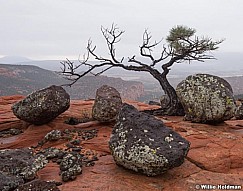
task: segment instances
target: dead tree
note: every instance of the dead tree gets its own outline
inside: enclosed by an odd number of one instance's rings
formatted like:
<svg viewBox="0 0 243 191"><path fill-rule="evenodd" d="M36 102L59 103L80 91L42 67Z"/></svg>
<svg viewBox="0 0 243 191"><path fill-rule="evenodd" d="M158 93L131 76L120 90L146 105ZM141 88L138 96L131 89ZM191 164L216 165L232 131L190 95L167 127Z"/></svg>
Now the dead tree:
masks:
<svg viewBox="0 0 243 191"><path fill-rule="evenodd" d="M88 74L99 75L112 68L117 67L127 70L134 71L148 72L158 81L166 95L168 96L169 102L162 108L152 114L171 115L183 115L184 111L179 101L174 88L172 87L167 78L171 66L177 63L196 61L204 62L206 60L215 58L209 52L217 49L219 44L223 42L223 40L215 41L207 37L199 37L195 35L196 30L183 26L177 26L171 29L166 39L167 43L162 45L160 54L155 58L153 50L160 45L162 41L156 42L151 42L152 37L148 30L144 30L142 44L139 48L141 56L149 59L149 63L143 62L134 55L126 59L123 57L119 59L116 56L116 50L115 45L119 42L124 31L122 31L114 24L109 28L101 27L101 31L106 41L110 56L108 58L100 56L96 52L96 46L92 46L92 41L89 39L87 46L87 52L82 61L79 58L79 65L74 65L74 63L67 59L67 60L60 63L63 65L61 73L72 82L68 86L72 85L84 76ZM87 66L87 71L80 73L76 70L82 66ZM90 57L92 57L99 62L90 62Z"/></svg>

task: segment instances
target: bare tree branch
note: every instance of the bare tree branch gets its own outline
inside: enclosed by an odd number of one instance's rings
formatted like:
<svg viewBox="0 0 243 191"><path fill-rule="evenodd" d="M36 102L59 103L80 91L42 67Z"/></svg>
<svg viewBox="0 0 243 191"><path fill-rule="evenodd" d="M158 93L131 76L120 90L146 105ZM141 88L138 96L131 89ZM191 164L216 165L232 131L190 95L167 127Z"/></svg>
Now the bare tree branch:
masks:
<svg viewBox="0 0 243 191"><path fill-rule="evenodd" d="M162 41L158 41L151 42L152 36L146 28L143 34L142 44L139 48L141 56L149 59L150 63L146 63L136 58L136 56L128 57L127 63L123 63L125 58L118 59L116 53L116 45L120 42L123 31L118 28L116 24L112 24L111 28L105 28L101 25L101 32L106 42L110 57L105 57L99 56L96 51L96 46L92 46L92 40L88 39L87 50L87 54L83 56L83 60L78 59L79 64L75 66L73 61L67 60L61 62L62 65L61 72L67 80L71 80L71 83L65 85L71 86L87 74L100 75L112 68L117 67L131 71L141 71L150 73L160 84L162 88L168 96L170 100L170 102L165 110L167 114L174 114L179 112L178 107L181 107L174 89L167 80L167 76L170 70L170 67L176 63L198 61L203 62L207 60L215 58L209 52L217 49L219 44L220 44L225 40L214 41L210 38L199 37L194 35L196 31L190 28L182 26L178 26L172 29L166 39L168 44L163 44L160 54L158 57L153 54L153 50L159 46ZM79 73L77 69L85 66L85 72ZM90 61L91 56L97 62Z"/></svg>

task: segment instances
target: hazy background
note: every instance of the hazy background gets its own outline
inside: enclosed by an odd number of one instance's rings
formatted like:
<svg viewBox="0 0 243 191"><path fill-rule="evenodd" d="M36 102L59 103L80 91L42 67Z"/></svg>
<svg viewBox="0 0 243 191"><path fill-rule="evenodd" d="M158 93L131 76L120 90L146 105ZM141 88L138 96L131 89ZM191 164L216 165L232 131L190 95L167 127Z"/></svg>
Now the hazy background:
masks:
<svg viewBox="0 0 243 191"><path fill-rule="evenodd" d="M141 45L143 32L146 28L151 32L153 39L158 41L167 36L171 28L177 25L184 25L196 29L198 36L208 36L216 40L225 39L218 50L211 52L218 60L208 60L204 63L196 62L190 64L177 64L173 65L168 77L171 84L175 87L186 76L197 73L208 73L227 78L233 87L235 94L243 94L243 47L243 40L242 36L243 28L243 0L143 0L0 0L0 64L17 64L16 66L2 65L2 72L0 82L0 95L6 95L19 93L27 91L26 87L30 85L29 92L52 83L57 79L62 80L60 76L53 75L51 79L51 73L35 67L26 67L21 65L34 65L48 70L61 71L60 61L67 59L76 60L85 53L88 39L93 39L93 45L97 45L97 54L105 57L109 57L105 41L100 30L102 25L109 28L114 22L125 32L116 48L118 57L130 57L134 55L139 55L139 45ZM139 83L134 82L138 95L145 94L140 100L153 100L159 98L163 92L158 82L148 73L125 71L121 69L113 69L103 73L107 76L142 82L144 86L144 94ZM88 86L92 88L93 93L100 84L100 78L96 83L92 80L85 80L90 83L84 90L77 89L86 83L84 78L77 86L78 88L72 88L77 98L85 98L79 93L86 92ZM124 86L123 89L129 89L130 86L120 80L111 85ZM161 50L158 46L153 53L158 56ZM15 83L17 74L19 83ZM113 80L106 79L105 83ZM39 78L31 73L38 74ZM44 80L49 81L38 84ZM2 93L9 88L8 92ZM144 63L148 62L143 58Z"/></svg>
<svg viewBox="0 0 243 191"><path fill-rule="evenodd" d="M138 52L138 47L141 43L143 32L145 28L149 29L155 39L159 40L167 35L170 28L176 25L186 25L196 29L199 36L204 35L209 36L216 40L223 38L227 40L220 45L218 53L231 52L243 53L243 40L242 36L243 28L243 0L237 0L150 0L152 1L144 0L0 0L0 57L11 55L24 56L33 59L41 60L54 59L61 60L67 57L71 59L77 59L79 55L84 53L88 38L92 38L94 43L98 46L97 51L104 56L108 55L100 30L101 25L108 27L114 22L122 29L126 31L117 47L118 56L130 56Z"/></svg>

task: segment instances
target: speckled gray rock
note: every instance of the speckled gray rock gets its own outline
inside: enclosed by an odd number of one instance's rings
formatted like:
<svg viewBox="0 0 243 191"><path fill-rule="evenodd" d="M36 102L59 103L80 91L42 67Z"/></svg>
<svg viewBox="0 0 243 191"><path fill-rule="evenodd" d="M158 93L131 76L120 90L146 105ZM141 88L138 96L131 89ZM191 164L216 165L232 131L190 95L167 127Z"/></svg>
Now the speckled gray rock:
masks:
<svg viewBox="0 0 243 191"><path fill-rule="evenodd" d="M12 110L15 116L19 118L20 119L33 124L40 125L47 123L54 119L59 115L64 112L69 108L70 104L70 97L68 93L60 86L51 85L50 87L34 92L26 97L26 98L18 102L12 106Z"/></svg>
<svg viewBox="0 0 243 191"><path fill-rule="evenodd" d="M7 190L12 190L18 186L29 180L33 180L36 176L37 171L43 168L48 162L44 156L45 155L42 155L34 156L31 149L7 149L5 150L1 150L0 153L0 190L9 191Z"/></svg>
<svg viewBox="0 0 243 191"><path fill-rule="evenodd" d="M110 149L116 164L135 171L149 176L153 176L161 174L174 167L180 166L184 161L185 156L186 156L189 149L190 143L179 135L171 129L164 126L163 122L159 120L148 114L140 112L134 107L124 103L121 109L117 116L117 121L113 129L109 144Z"/></svg>
<svg viewBox="0 0 243 191"><path fill-rule="evenodd" d="M51 131L45 135L44 139L47 141L56 141L62 138L62 134L60 130L53 130Z"/></svg>
<svg viewBox="0 0 243 191"><path fill-rule="evenodd" d="M115 121L116 116L122 104L122 100L119 93L115 88L105 85L103 85L103 86L98 89L97 89L95 101L92 110L92 117L97 120L101 122L108 122Z"/></svg>
<svg viewBox="0 0 243 191"><path fill-rule="evenodd" d="M241 102L241 105L236 108L235 114L235 118L238 120L242 120L243 118L243 105Z"/></svg>
<svg viewBox="0 0 243 191"><path fill-rule="evenodd" d="M206 123L217 123L222 122L229 119L233 117L235 112L235 102L233 96L233 91L230 85L227 81L222 78L215 76L207 74L198 74L192 75L187 77L186 79L179 83L176 89L177 95L185 110L186 116L185 114L185 119L193 122Z"/></svg>

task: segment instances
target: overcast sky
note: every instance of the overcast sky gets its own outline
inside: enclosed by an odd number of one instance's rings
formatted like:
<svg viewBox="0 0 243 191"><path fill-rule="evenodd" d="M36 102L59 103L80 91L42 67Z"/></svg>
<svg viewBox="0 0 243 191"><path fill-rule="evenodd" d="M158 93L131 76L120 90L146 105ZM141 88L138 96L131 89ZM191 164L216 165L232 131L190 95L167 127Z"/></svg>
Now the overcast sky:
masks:
<svg viewBox="0 0 243 191"><path fill-rule="evenodd" d="M88 38L92 38L93 42L98 46L98 51L103 55L107 55L100 29L101 25L108 27L115 23L122 29L126 31L117 47L118 55L126 56L130 56L136 53L141 42L144 29L148 28L155 39L159 40L167 35L170 28L176 25L185 25L196 29L199 36L203 35L211 37L216 40L223 38L227 40L220 45L219 52L243 52L243 0L0 0L0 57L6 55L25 56L34 59L64 59L67 57L71 59L77 59L79 54L84 54Z"/></svg>

